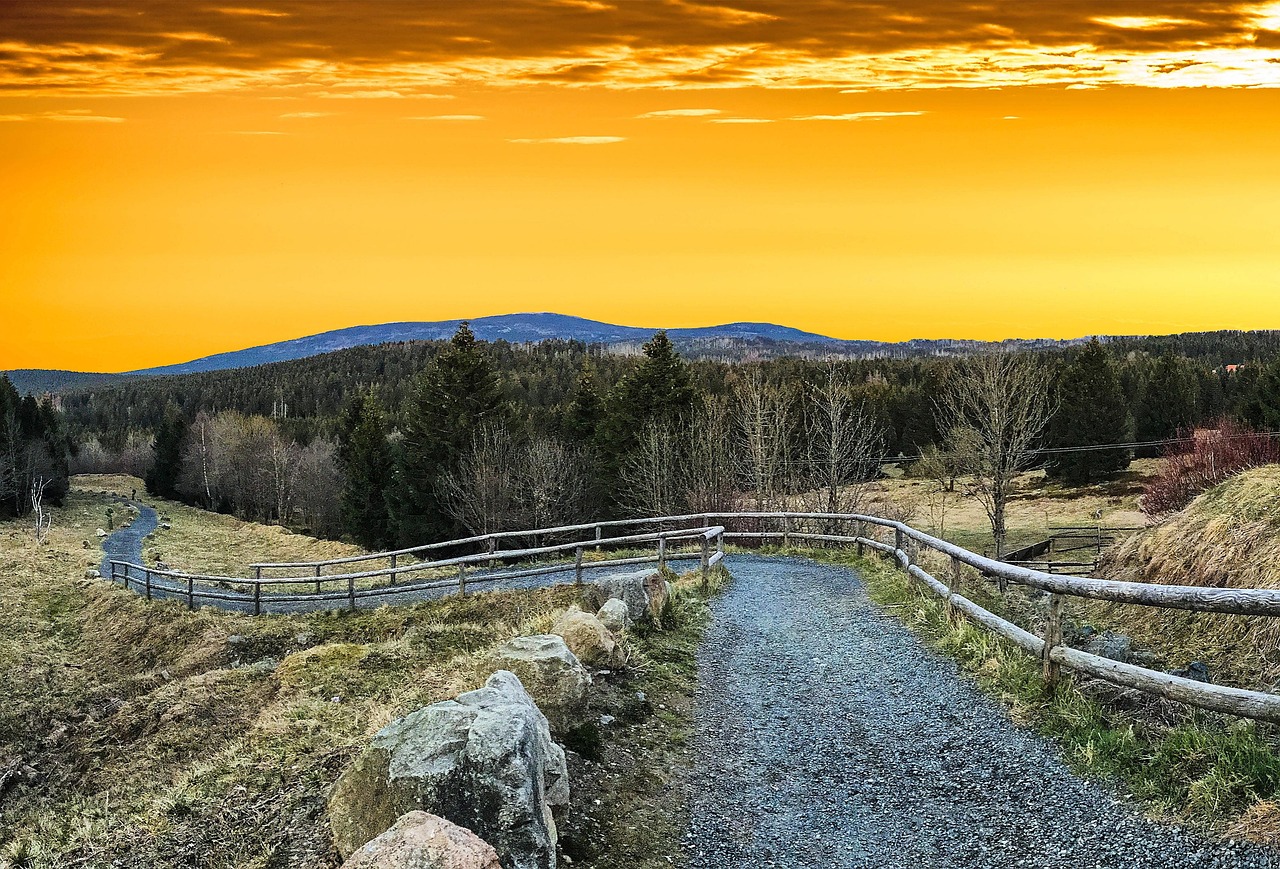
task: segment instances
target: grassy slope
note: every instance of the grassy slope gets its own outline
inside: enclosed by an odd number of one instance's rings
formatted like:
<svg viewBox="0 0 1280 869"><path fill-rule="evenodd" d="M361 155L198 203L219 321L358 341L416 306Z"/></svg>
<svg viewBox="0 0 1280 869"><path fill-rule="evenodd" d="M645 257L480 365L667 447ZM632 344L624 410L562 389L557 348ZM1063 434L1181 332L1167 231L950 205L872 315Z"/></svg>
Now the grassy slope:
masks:
<svg viewBox="0 0 1280 869"><path fill-rule="evenodd" d="M1109 554L1101 567L1101 574L1116 579L1218 587L1280 588L1280 466L1268 466L1243 473L1198 497L1191 505L1154 528L1132 538ZM1137 640L1173 661L1202 660L1209 664L1214 680L1271 688L1280 683L1280 622L1274 619L1165 611L1153 617L1151 612L1135 608L1114 607L1107 610L1108 617Z"/></svg>
<svg viewBox="0 0 1280 869"><path fill-rule="evenodd" d="M174 602L149 603L83 573L100 555L84 545L110 500L81 488L58 514L50 541L38 547L23 522L0 525L0 695L8 699L0 707L0 854L13 865L47 867L67 865L297 867L336 866L325 819L326 791L373 731L400 714L476 686L488 675L480 662L494 646L515 635L544 631L579 596L574 587L477 595L376 611L253 618L207 610L190 613ZM693 680L693 653L705 609L696 595L684 594L676 630L636 639L635 668L611 681L601 700L649 695L649 702L619 709L620 727L586 739L613 774L595 788L574 846L588 867L603 842L618 837L623 858L607 864L631 867L669 865L652 843L678 841L681 815L649 798L649 787L678 792L678 780L663 772L677 756ZM244 528L244 524L164 504L175 521L174 535L203 540L211 553L245 540L261 541L262 549L241 545L237 557L274 558L324 551L328 543ZM648 831L637 835L629 818L641 818ZM164 556L178 562L172 537Z"/></svg>

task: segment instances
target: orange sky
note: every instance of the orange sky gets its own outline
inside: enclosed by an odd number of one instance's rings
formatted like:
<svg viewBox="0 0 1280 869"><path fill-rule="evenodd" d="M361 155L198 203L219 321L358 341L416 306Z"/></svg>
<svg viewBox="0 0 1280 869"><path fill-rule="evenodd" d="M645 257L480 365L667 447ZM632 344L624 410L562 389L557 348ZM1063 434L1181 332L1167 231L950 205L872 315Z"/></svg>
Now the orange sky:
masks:
<svg viewBox="0 0 1280 869"><path fill-rule="evenodd" d="M675 326L762 319L847 338L1064 336L1280 326L1280 3L1077 0L959 4L948 0L848 3L825 0L735 0L715 5L676 0L519 0L219 3L173 2L10 2L0 6L0 368L51 367L114 371L161 364L354 324L550 310L627 324Z"/></svg>

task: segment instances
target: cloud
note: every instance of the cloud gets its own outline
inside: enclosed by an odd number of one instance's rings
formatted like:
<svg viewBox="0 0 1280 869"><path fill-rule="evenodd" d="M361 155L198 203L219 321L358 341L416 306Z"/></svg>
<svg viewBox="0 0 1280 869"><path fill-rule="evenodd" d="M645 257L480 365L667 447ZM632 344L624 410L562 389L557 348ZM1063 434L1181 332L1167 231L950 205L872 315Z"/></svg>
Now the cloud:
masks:
<svg viewBox="0 0 1280 869"><path fill-rule="evenodd" d="M609 136L572 136L568 137L542 138L521 138L507 139L508 142L520 144L562 144L585 145L611 144L625 141L627 137Z"/></svg>
<svg viewBox="0 0 1280 869"><path fill-rule="evenodd" d="M635 116L639 119L657 119L691 117L702 117L716 115L721 113L720 109L702 108L686 108L682 109L671 109L652 111Z"/></svg>
<svg viewBox="0 0 1280 869"><path fill-rule="evenodd" d="M315 111L301 111L282 114L279 117L283 119L314 119L334 116L338 113L333 112Z"/></svg>
<svg viewBox="0 0 1280 869"><path fill-rule="evenodd" d="M764 124L775 123L772 119L745 117L728 117L726 118L716 118L710 119L710 123L723 124Z"/></svg>
<svg viewBox="0 0 1280 869"><path fill-rule="evenodd" d="M989 0L896 0L892 4L841 0L656 0L622 3L603 0L474 0L446 5L377 0L338 4L328 0L272 0L272 4L212 6L175 0L120 0L99 4L4 0L0 10L0 95L139 95L250 91L263 94L351 99L441 98L457 87L542 85L605 88L826 88L854 91L1085 85L1167 87L1280 87L1280 2L1235 0Z"/></svg>
<svg viewBox="0 0 1280 869"><path fill-rule="evenodd" d="M368 89L339 92L322 91L314 95L322 98L337 99L402 99L406 98L427 99L454 99L453 95L445 94L405 92L391 89Z"/></svg>
<svg viewBox="0 0 1280 869"><path fill-rule="evenodd" d="M459 122L481 121L486 120L485 116L472 114L443 114L445 115L423 116L414 116L406 117L405 120L422 121L436 121Z"/></svg>
<svg viewBox="0 0 1280 869"><path fill-rule="evenodd" d="M108 116L93 114L89 109L72 109L74 110L53 111L31 114L14 114L0 115L0 122L14 122L37 121L43 120L65 122L104 123L118 124L126 120L122 117Z"/></svg>
<svg viewBox="0 0 1280 869"><path fill-rule="evenodd" d="M793 117L789 120L804 121L850 121L881 120L890 118L923 116L926 112L920 111L897 111L893 112L875 111L840 114L823 114Z"/></svg>
<svg viewBox="0 0 1280 869"><path fill-rule="evenodd" d="M1011 115L1007 115L1002 118L1002 120L1019 120L1022 118L1019 116Z"/></svg>

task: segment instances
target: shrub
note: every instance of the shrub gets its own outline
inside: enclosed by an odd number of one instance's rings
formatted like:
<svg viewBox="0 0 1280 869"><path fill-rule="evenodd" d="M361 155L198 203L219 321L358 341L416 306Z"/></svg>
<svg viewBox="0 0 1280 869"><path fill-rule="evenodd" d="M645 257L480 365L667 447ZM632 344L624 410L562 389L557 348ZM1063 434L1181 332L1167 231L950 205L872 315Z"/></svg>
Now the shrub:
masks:
<svg viewBox="0 0 1280 869"><path fill-rule="evenodd" d="M1196 431L1188 441L1169 445L1158 473L1147 485L1140 501L1141 509L1149 515L1160 516L1181 510L1198 495L1245 470L1280 461L1280 449L1270 435L1255 430L1229 419L1219 420L1215 429Z"/></svg>

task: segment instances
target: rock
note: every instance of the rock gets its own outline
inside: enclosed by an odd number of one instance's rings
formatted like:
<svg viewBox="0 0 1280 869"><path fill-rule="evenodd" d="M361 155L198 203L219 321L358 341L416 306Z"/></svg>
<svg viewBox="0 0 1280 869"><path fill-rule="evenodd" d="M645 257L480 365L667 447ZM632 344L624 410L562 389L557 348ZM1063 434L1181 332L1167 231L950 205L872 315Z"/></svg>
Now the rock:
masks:
<svg viewBox="0 0 1280 869"><path fill-rule="evenodd" d="M100 538L104 538L108 536L108 534L103 528L98 528L96 531L96 537Z"/></svg>
<svg viewBox="0 0 1280 869"><path fill-rule="evenodd" d="M97 579L101 578L101 574L99 570L90 568L85 571L85 579Z"/></svg>
<svg viewBox="0 0 1280 869"><path fill-rule="evenodd" d="M560 636L552 634L514 638L497 649L490 658L496 668L508 670L516 674L526 690L546 716L553 732L564 733L583 720L592 677Z"/></svg>
<svg viewBox="0 0 1280 869"><path fill-rule="evenodd" d="M166 522L161 522L158 527L163 530L171 530L172 527L170 523Z"/></svg>
<svg viewBox="0 0 1280 869"><path fill-rule="evenodd" d="M598 578L593 584L601 604L610 599L619 599L626 604L629 617L633 623L660 623L661 615L669 596L669 586L661 573L653 570L642 570L636 572L613 574Z"/></svg>
<svg viewBox="0 0 1280 869"><path fill-rule="evenodd" d="M345 857L386 830L403 814L417 809L435 814L471 830L492 845L507 869L555 869L558 833L551 808L568 804L569 790L564 751L551 740L547 721L514 673L498 670L481 689L424 708L391 723L378 732L371 745L338 780L329 802L330 821L337 850Z"/></svg>
<svg viewBox="0 0 1280 869"><path fill-rule="evenodd" d="M571 652L583 663L589 665L613 665L622 663L623 651L612 633L597 616L587 613L575 606L563 614L552 629L552 634L562 637Z"/></svg>
<svg viewBox="0 0 1280 869"><path fill-rule="evenodd" d="M1150 698L1139 690L1116 685L1101 679L1087 679L1076 683L1077 690L1085 696L1113 709L1126 710L1134 710L1142 707L1148 703Z"/></svg>
<svg viewBox="0 0 1280 869"><path fill-rule="evenodd" d="M343 865L342 869L502 869L497 852L486 842L470 830L435 815L420 811L413 811L404 815L389 829L357 850Z"/></svg>
<svg viewBox="0 0 1280 869"><path fill-rule="evenodd" d="M1113 660L1123 662L1130 661L1132 654L1132 646L1130 638L1124 635L1107 631L1100 634L1096 634L1088 638L1083 647L1086 652Z"/></svg>
<svg viewBox="0 0 1280 869"><path fill-rule="evenodd" d="M1206 683L1210 682L1208 667L1205 663L1197 661L1189 663L1187 666L1181 669L1169 671L1169 674L1197 681Z"/></svg>
<svg viewBox="0 0 1280 869"><path fill-rule="evenodd" d="M617 598L612 598L605 601L597 613L597 617L601 622L615 637L619 636L629 629L631 625L629 610L625 602Z"/></svg>

